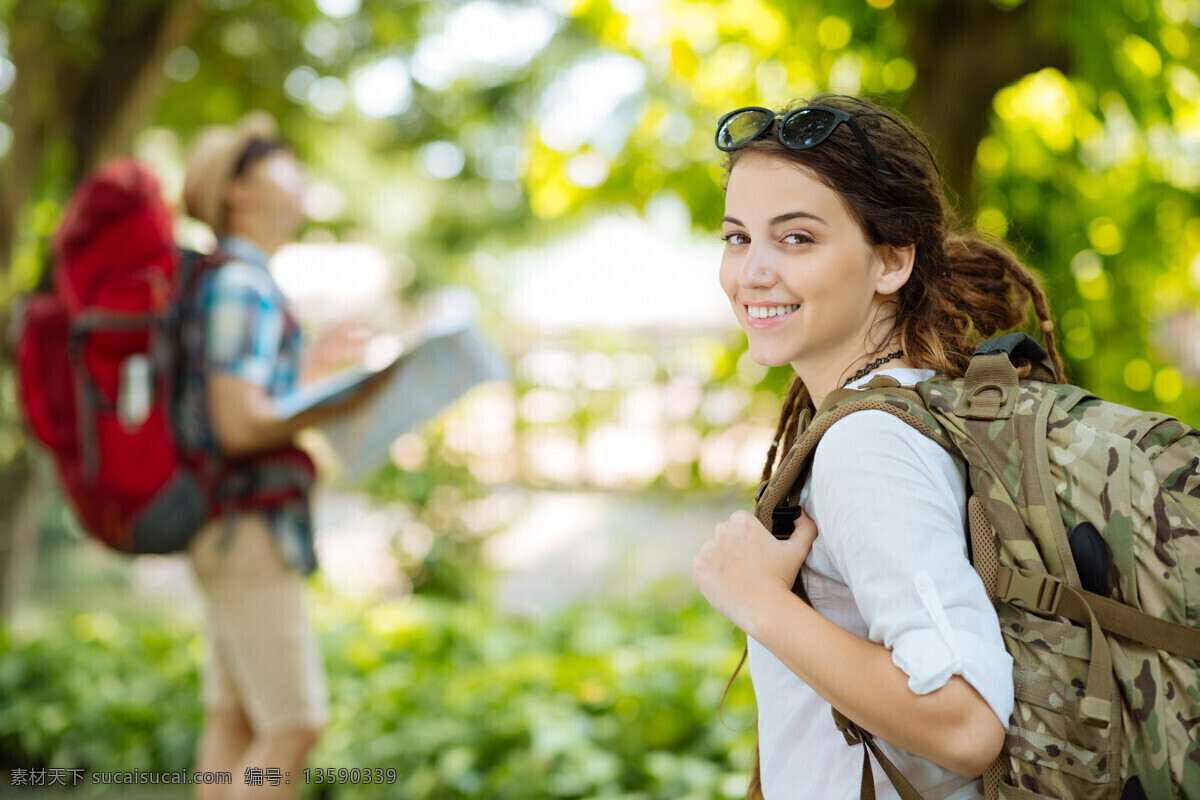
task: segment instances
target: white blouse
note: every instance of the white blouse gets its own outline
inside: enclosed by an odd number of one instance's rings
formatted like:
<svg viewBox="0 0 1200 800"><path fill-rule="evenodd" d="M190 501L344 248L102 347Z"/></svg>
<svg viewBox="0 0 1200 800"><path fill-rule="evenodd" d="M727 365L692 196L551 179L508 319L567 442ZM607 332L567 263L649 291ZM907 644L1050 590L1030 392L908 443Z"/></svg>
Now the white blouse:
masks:
<svg viewBox="0 0 1200 800"><path fill-rule="evenodd" d="M1005 725L1013 709L1012 661L1002 642L997 617L965 552L966 482L965 463L885 411L863 411L836 422L822 438L800 500L819 532L804 567L807 591L816 610L846 630L891 649L893 662L909 676L908 686L915 694L930 694L958 673L975 688ZM806 798L853 798L859 795L862 767L862 745L849 746L834 724L828 703L759 643L749 639L749 665L757 702L762 785L766 800L800 800ZM983 798L981 782L956 774L876 738L877 743L926 800ZM933 376L933 371L901 368L880 370L908 386ZM873 764L877 798L899 798L882 769Z"/></svg>

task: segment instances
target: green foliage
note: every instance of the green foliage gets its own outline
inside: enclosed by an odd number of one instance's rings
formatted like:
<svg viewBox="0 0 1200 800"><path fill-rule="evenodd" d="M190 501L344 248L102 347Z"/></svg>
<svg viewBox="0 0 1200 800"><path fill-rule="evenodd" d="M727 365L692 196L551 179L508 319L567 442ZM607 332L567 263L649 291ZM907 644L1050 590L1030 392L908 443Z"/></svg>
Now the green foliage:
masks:
<svg viewBox="0 0 1200 800"><path fill-rule="evenodd" d="M364 483L364 490L381 503L404 504L413 517L413 524L422 526L432 544L427 552L410 553L403 545L403 534L392 543L399 564L414 588L419 588L424 595L463 600L481 600L489 595L490 580L481 558L481 547L490 531L478 531L465 524L460 513L465 503L481 500L486 490L461 460L448 458L441 429L436 426L425 431L422 441L429 455L415 469L403 469L393 464L381 468Z"/></svg>
<svg viewBox="0 0 1200 800"><path fill-rule="evenodd" d="M1101 90L1088 80L1047 69L1026 78L996 95L994 132L978 147L979 226L996 230L1022 245L1027 257L1044 275L1058 324L1059 343L1070 366L1069 378L1109 399L1137 407L1166 411L1194 424L1200 421L1200 406L1186 385L1200 377L1193 347L1199 284L1196 279L1200 242L1200 205L1197 201L1200 173L1196 160L1184 154L1188 117L1196 113L1197 92L1188 100L1173 89L1160 94L1156 49L1123 25L1113 24L1107 35L1118 52L1116 62L1136 56L1155 76L1124 76L1135 86L1123 93ZM1165 68L1177 81L1197 81L1194 70L1177 61Z"/></svg>
<svg viewBox="0 0 1200 800"><path fill-rule="evenodd" d="M35 636L0 627L0 693L5 699L5 712L0 717L0 768L39 766L106 768L119 763L132 770L181 770L190 764L200 723L193 634L165 620L122 619L107 611L55 616L39 625Z"/></svg>
<svg viewBox="0 0 1200 800"><path fill-rule="evenodd" d="M650 597L645 608L574 608L535 622L504 621L482 608L429 603L418 596L404 604L372 608L363 620L346 621L326 633L326 651L330 654L335 717L312 762L351 767L396 766L404 788L345 787L343 797L629 797L719 797L727 776L744 768L746 738L720 727L715 709L735 652L728 626L697 605L666 610ZM747 719L744 694L735 694L731 717Z"/></svg>
<svg viewBox="0 0 1200 800"><path fill-rule="evenodd" d="M662 588L629 607L572 607L536 620L511 619L482 606L416 596L401 602L362 607L325 595L315 607L330 684L332 719L309 764L328 767L395 770L397 785L327 785L326 798L586 798L735 798L743 791L753 735L725 728L717 718L718 702L736 659L738 643L729 626L687 590ZM15 700L0 720L0 769L37 766L119 770L175 770L188 768L200 720L196 636L189 626L159 618L133 620L101 612L55 615L30 632L0 629L0 695ZM731 725L744 730L753 718L744 675L730 694L726 716Z"/></svg>

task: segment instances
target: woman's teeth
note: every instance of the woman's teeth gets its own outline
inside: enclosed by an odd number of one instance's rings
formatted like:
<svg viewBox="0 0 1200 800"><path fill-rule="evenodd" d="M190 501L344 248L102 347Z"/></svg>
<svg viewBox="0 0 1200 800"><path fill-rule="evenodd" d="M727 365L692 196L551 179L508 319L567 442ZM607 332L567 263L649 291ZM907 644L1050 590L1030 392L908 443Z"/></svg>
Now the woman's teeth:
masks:
<svg viewBox="0 0 1200 800"><path fill-rule="evenodd" d="M799 304L794 304L790 305L768 306L748 306L747 310L749 318L764 319L784 315L792 312L800 308Z"/></svg>

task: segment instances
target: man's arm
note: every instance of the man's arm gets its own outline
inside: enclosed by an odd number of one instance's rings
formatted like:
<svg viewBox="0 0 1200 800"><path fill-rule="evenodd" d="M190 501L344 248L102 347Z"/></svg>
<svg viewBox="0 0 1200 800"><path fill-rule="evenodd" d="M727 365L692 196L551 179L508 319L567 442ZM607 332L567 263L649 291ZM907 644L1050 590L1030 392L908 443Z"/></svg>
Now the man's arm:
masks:
<svg viewBox="0 0 1200 800"><path fill-rule="evenodd" d="M373 376L347 398L338 403L311 409L289 417L278 417L275 412L273 399L264 388L226 372L214 371L207 380L207 399L214 436L221 453L230 458L242 458L288 446L297 432L307 427L318 425L331 418L352 412L361 406L385 384L385 378L397 368L398 362Z"/></svg>
<svg viewBox="0 0 1200 800"><path fill-rule="evenodd" d="M274 411L274 402L264 388L228 373L218 371L210 375L207 382L207 397L214 437L221 452L229 458L241 458L281 448L290 444L296 433L306 427L317 424L336 413L336 409L313 409L288 418L279 418Z"/></svg>

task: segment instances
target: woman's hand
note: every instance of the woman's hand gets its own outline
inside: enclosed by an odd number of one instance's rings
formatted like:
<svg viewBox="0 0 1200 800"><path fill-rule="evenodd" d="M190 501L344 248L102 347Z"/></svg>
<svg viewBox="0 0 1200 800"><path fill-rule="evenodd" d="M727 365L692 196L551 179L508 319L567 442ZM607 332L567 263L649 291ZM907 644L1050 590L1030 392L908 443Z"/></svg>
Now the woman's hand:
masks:
<svg viewBox="0 0 1200 800"><path fill-rule="evenodd" d="M745 511L736 511L726 523L717 524L713 538L706 542L692 563L692 575L697 586L713 608L742 629L747 630L757 611L779 597L779 591L789 595L795 579L817 535L816 525L803 512L796 520L793 534L788 540L780 541L764 528L755 516Z"/></svg>

